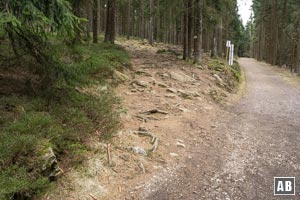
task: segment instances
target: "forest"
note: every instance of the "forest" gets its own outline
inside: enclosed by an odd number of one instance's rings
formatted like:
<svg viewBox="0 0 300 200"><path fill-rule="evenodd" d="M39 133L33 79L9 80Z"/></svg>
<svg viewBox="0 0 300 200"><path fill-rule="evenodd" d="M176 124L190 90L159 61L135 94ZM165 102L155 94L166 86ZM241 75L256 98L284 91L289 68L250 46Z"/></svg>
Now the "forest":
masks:
<svg viewBox="0 0 300 200"><path fill-rule="evenodd" d="M232 93L243 79L236 60L233 67L228 67L226 41L230 40L235 46L234 58L243 57L254 58L283 68L287 68L300 75L300 2L296 0L253 0L253 13L245 28L239 14L237 0L43 0L0 0L0 199L42 199L48 189L53 188L57 180L65 174L64 169L83 165L92 150L90 138L105 144L111 143L120 129L124 126L120 116L128 111L122 105L122 101L115 90L118 86L129 82L130 87L149 87L142 81L130 82L131 76L127 75L134 65L132 60L137 59L139 55L133 44L138 44L147 50L154 48L157 55L167 57L171 62L166 65L174 65L181 69L200 69L206 74L199 77L191 72L192 80L205 80L203 84L216 89L204 90L193 94L177 89L167 88L168 91L179 95L184 100L206 95L209 106L204 107L209 110L211 102L226 98ZM169 114L169 113L155 108L147 113ZM165 87L176 86L177 83L167 85L153 81L154 85ZM103 153L110 160L109 144ZM177 76L178 82L189 78L181 74ZM144 92L145 89L131 88L131 92ZM186 147L182 142L177 142L177 146ZM88 194L90 199L98 199L92 194ZM172 73L172 69L166 67L167 73ZM143 164L138 166L146 173ZM165 98L176 98L171 94ZM144 63L152 62L150 57ZM188 109L180 108L182 112ZM137 116L146 121L144 117ZM169 154L174 157L179 155Z"/></svg>
<svg viewBox="0 0 300 200"><path fill-rule="evenodd" d="M300 15L299 10L300 2L291 0L281 0L267 1L253 0L253 15L246 27L246 34L249 42L248 47L249 54L250 56L259 60L263 60L273 65L276 65L287 68L296 73L300 74L299 61L300 56L299 45L299 23Z"/></svg>

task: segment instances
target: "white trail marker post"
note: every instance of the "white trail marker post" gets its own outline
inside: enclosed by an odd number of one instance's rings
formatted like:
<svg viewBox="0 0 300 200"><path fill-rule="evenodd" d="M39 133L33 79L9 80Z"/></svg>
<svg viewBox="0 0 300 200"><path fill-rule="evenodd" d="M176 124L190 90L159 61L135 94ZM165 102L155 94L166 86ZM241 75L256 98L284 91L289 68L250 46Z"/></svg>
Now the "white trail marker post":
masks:
<svg viewBox="0 0 300 200"><path fill-rule="evenodd" d="M234 57L234 44L231 44L230 49L229 63L230 67L231 66L233 65Z"/></svg>
<svg viewBox="0 0 300 200"><path fill-rule="evenodd" d="M228 40L226 44L226 61L227 63L229 53L229 49L231 45L231 41Z"/></svg>

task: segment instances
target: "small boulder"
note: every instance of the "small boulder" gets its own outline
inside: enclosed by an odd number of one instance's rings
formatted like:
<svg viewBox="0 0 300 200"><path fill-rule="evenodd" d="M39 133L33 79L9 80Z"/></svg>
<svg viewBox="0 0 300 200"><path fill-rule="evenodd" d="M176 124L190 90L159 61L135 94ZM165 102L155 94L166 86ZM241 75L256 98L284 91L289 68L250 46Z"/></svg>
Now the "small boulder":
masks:
<svg viewBox="0 0 300 200"><path fill-rule="evenodd" d="M140 147L129 147L129 150L136 154L140 154L146 156L147 156L147 153L145 149Z"/></svg>
<svg viewBox="0 0 300 200"><path fill-rule="evenodd" d="M124 82L129 81L129 77L125 74L122 73L116 70L113 72L113 79L117 81L118 82Z"/></svg>
<svg viewBox="0 0 300 200"><path fill-rule="evenodd" d="M179 72L178 73L174 72L170 72L170 74L171 78L175 80L181 82L185 82L192 81L195 80L191 77L183 73Z"/></svg>
<svg viewBox="0 0 300 200"><path fill-rule="evenodd" d="M148 87L148 83L146 81L142 81L136 80L131 83L133 85L138 85L136 86L147 88Z"/></svg>
<svg viewBox="0 0 300 200"><path fill-rule="evenodd" d="M179 155L175 153L170 153L170 156L173 157L179 157Z"/></svg>
<svg viewBox="0 0 300 200"><path fill-rule="evenodd" d="M221 79L219 75L215 74L213 76L219 83L223 83L224 82L223 79Z"/></svg>
<svg viewBox="0 0 300 200"><path fill-rule="evenodd" d="M41 153L42 167L41 169L44 176L49 178L49 180L55 180L61 173L62 175L63 170L58 166L58 162L53 150L51 147L46 147L48 148L43 149Z"/></svg>

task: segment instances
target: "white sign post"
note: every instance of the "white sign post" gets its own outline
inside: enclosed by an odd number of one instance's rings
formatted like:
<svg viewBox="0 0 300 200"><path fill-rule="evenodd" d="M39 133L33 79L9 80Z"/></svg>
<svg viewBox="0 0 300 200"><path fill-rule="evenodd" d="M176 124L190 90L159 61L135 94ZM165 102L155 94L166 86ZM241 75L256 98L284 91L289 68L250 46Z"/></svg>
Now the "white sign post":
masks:
<svg viewBox="0 0 300 200"><path fill-rule="evenodd" d="M231 46L231 41L228 40L226 43L226 61L227 63L229 53L229 49Z"/></svg>
<svg viewBox="0 0 300 200"><path fill-rule="evenodd" d="M228 49L231 45L231 41L227 41L226 46Z"/></svg>
<svg viewBox="0 0 300 200"><path fill-rule="evenodd" d="M233 65L234 57L234 44L231 44L230 49L229 61L229 65L232 66Z"/></svg>

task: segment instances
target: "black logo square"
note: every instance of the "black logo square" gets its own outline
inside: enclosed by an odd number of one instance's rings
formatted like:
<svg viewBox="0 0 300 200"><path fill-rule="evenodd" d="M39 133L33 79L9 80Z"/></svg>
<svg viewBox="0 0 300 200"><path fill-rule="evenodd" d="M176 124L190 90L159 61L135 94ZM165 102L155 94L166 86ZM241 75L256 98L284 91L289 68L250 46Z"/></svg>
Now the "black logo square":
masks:
<svg viewBox="0 0 300 200"><path fill-rule="evenodd" d="M274 177L274 195L295 195L295 177Z"/></svg>

